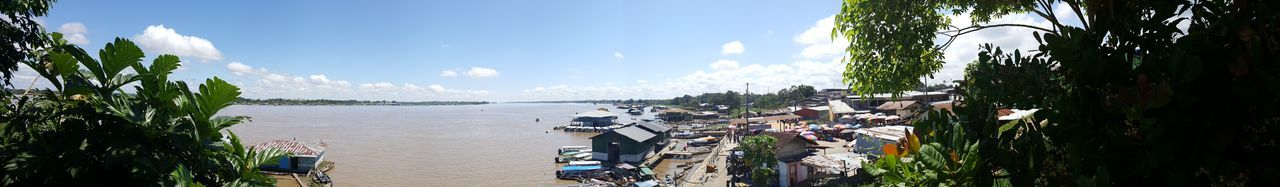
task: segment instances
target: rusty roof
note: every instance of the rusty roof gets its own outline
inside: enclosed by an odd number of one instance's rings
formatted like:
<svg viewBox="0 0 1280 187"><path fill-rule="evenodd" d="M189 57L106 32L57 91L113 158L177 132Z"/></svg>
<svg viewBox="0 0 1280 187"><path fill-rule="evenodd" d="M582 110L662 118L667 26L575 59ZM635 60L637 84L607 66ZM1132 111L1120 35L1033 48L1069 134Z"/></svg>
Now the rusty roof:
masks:
<svg viewBox="0 0 1280 187"><path fill-rule="evenodd" d="M253 146L254 151L261 151L270 148L276 148L282 150L295 156L317 156L323 153L327 145L322 143L318 144L307 144L292 140L273 140L265 142Z"/></svg>

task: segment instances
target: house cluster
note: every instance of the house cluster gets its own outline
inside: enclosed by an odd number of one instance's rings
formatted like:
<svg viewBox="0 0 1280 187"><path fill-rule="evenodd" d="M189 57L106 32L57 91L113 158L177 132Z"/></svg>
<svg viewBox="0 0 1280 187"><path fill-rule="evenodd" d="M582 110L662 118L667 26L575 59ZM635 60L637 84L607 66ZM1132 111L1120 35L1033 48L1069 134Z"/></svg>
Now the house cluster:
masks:
<svg viewBox="0 0 1280 187"><path fill-rule="evenodd" d="M798 102L794 106L758 114L762 116L781 115L791 114L801 116L803 120L828 123L847 123L879 125L901 124L926 111L928 106L949 107L955 98L954 93L951 89L932 92L920 92L916 91L906 92L896 96L889 94L857 95L846 89L823 89L814 95Z"/></svg>

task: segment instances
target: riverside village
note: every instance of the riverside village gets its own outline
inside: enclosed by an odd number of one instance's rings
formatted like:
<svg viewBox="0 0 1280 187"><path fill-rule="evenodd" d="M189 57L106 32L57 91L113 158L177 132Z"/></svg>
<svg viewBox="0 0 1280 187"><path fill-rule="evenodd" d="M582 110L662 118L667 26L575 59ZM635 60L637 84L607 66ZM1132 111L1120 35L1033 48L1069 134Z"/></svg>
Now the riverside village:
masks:
<svg viewBox="0 0 1280 187"><path fill-rule="evenodd" d="M731 110L731 106L703 103L681 106L640 102L601 104L599 109L572 114L572 122L553 128L564 133L589 133L590 145L565 145L554 151L547 150L547 160L557 163L555 174L558 179L577 181L589 186L746 186L750 183L753 166L745 165L747 152L742 146L742 139L752 136L767 136L777 140L769 147L777 163L772 165L777 177L774 186L821 186L835 184L860 184L873 179L859 166L884 154L883 145L903 142L906 134L914 128L908 122L932 109L947 111L960 100L953 89L948 88L925 92L908 92L896 97L886 94L863 96L851 93L848 89L824 89L782 108L770 110ZM1001 120L1015 120L1035 111L1000 110ZM623 124L620 119L635 119Z"/></svg>

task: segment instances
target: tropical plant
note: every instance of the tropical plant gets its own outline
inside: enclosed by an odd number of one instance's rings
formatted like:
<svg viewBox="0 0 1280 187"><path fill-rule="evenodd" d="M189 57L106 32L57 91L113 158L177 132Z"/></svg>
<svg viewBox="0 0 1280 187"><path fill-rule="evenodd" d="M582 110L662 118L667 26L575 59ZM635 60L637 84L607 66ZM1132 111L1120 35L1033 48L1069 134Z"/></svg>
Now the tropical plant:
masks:
<svg viewBox="0 0 1280 187"><path fill-rule="evenodd" d="M942 52L949 47L979 47L978 59L965 69L965 80L957 87L962 99L952 110L967 142L976 142L980 162L966 179L981 187L1007 183L1017 186L1048 185L1197 186L1280 186L1280 146L1274 142L1280 137L1280 109L1280 64L1280 10L1280 1L1235 0L1111 1L1048 0L1024 1L935 1L845 0L832 33L850 39L845 80L852 89L862 94L906 91L940 69ZM997 46L950 46L950 42L935 44L934 39L940 36L948 41L982 30L1003 27L1031 29L1039 47L1031 51L1005 51ZM996 17L1028 13L1048 21L1048 26L1009 23L987 24ZM996 112L1003 109L1041 109L1028 117L1036 120L999 121ZM948 15L970 14L973 26L961 28L952 27ZM881 166L885 173L922 171ZM944 139L924 139L926 146ZM1068 18L1079 20L1078 24L1063 23ZM940 143L943 148L959 148Z"/></svg>
<svg viewBox="0 0 1280 187"><path fill-rule="evenodd" d="M744 153L744 162L751 168L751 179L754 184L761 186L767 186L772 180L777 178L778 174L772 168L776 166L778 161L775 155L775 146L777 139L773 137L765 135L759 135L755 136L749 136L742 139L741 146Z"/></svg>
<svg viewBox="0 0 1280 187"><path fill-rule="evenodd" d="M979 143L972 141L965 137L964 129L954 117L939 110L932 110L923 117L913 123L913 132L908 130L899 143L885 144L883 148L884 155L877 160L863 164L864 168L869 174L881 177L880 186L975 186L974 173L978 171L980 162L978 151ZM930 142L923 145L922 142Z"/></svg>
<svg viewBox="0 0 1280 187"><path fill-rule="evenodd" d="M38 21L38 17L45 16L54 2L51 0L7 0L0 3L0 13L4 14L3 19L0 19L0 43L7 44L0 51L0 79L4 80L2 85L10 85L9 79L12 77L13 72L19 67L19 62L33 58L29 52L40 46L45 46L46 41L48 41L43 28Z"/></svg>
<svg viewBox="0 0 1280 187"><path fill-rule="evenodd" d="M100 50L96 60L78 46L65 43L60 33L53 33L51 45L33 52L35 59L23 62L52 84L52 89L44 89L28 94L0 96L12 102L0 110L0 160L5 166L0 172L0 186L59 186L75 184L191 185L262 186L274 183L274 179L259 173L257 166L285 155L282 151L271 149L257 151L245 148L236 136L225 129L250 119L243 116L217 116L218 112L236 100L240 93L238 88L216 77L207 80L194 91L183 81L171 81L167 77L182 64L176 55L159 55L147 66L141 63L144 53L131 41L118 38ZM133 87L131 93L123 87Z"/></svg>

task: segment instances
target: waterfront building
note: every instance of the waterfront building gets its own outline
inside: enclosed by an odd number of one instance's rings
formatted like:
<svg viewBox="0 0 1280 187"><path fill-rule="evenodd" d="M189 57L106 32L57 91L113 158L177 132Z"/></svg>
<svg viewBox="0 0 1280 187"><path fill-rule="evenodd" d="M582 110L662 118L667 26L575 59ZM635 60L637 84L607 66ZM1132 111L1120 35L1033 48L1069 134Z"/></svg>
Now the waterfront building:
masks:
<svg viewBox="0 0 1280 187"><path fill-rule="evenodd" d="M322 143L316 144L312 144L304 143L293 140L272 140L252 146L255 151L262 151L271 148L278 149L290 154L289 156L282 158L276 163L268 163L258 166L265 170L298 173L307 173L316 168L323 161L325 150L327 145Z"/></svg>
<svg viewBox="0 0 1280 187"><path fill-rule="evenodd" d="M665 121L673 122L680 121L689 120L693 114L688 110L676 108L671 109L663 110L659 113L657 117Z"/></svg>
<svg viewBox="0 0 1280 187"><path fill-rule="evenodd" d="M572 126L604 127L614 125L614 120L616 120L619 114L612 113L607 111L597 110L593 110L591 111L583 112L575 115L571 123Z"/></svg>
<svg viewBox="0 0 1280 187"><path fill-rule="evenodd" d="M592 137L592 159L610 163L640 163L650 154L654 152L654 147L657 143L657 135L649 131L636 126L627 127L611 130Z"/></svg>

